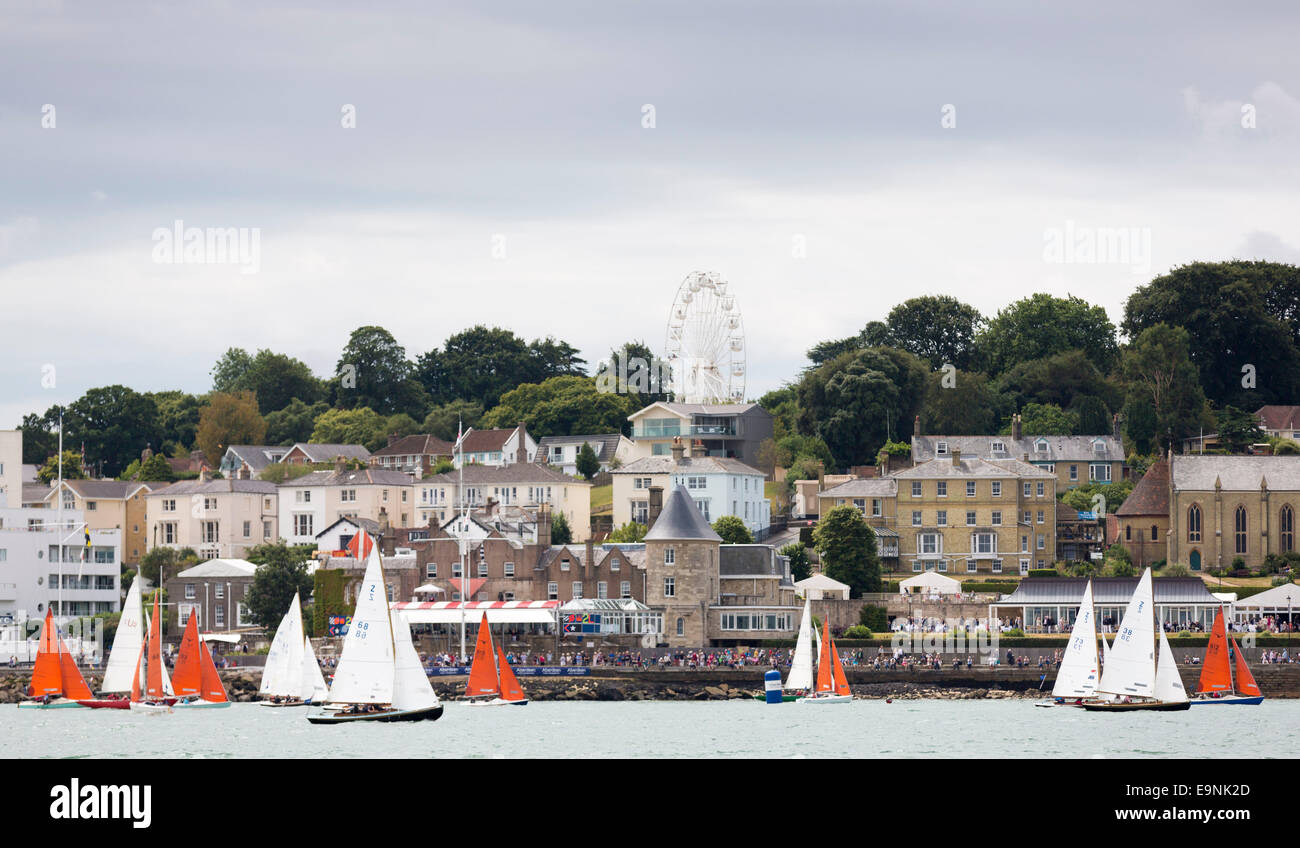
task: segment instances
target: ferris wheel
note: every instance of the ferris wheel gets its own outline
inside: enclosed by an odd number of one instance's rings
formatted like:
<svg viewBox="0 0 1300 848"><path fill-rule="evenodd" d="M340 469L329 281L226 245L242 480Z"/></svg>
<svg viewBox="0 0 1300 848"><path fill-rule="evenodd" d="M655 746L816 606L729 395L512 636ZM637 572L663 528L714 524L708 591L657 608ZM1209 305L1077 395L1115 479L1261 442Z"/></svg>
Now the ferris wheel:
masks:
<svg viewBox="0 0 1300 848"><path fill-rule="evenodd" d="M744 400L746 366L743 322L735 296L728 292L728 282L716 272L696 272L687 276L677 291L668 321L665 352L671 371L672 392L679 403L736 403Z"/></svg>

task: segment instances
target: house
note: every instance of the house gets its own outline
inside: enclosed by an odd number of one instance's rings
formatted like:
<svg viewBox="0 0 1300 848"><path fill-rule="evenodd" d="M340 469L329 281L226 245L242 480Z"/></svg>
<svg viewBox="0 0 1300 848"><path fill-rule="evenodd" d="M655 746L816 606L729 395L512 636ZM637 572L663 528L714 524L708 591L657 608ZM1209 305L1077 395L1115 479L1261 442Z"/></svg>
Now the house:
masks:
<svg viewBox="0 0 1300 848"><path fill-rule="evenodd" d="M283 517L281 534L289 544L314 544L318 532L342 517L363 518L400 527L410 527L417 523L414 510L414 481L410 473L372 468L349 470L340 460L333 471L318 470L284 482L278 488L279 514Z"/></svg>
<svg viewBox="0 0 1300 848"><path fill-rule="evenodd" d="M1300 441L1300 406L1290 405L1265 405L1256 410L1255 415L1259 421L1260 429L1268 436L1283 438Z"/></svg>
<svg viewBox="0 0 1300 848"><path fill-rule="evenodd" d="M1086 483L1119 481L1125 477L1125 459L1118 416L1113 419L1114 432L1107 435L1075 436L1022 436L1019 414L1012 417L1012 432L1010 436L949 436L921 434L919 415L914 422L911 459L914 465L951 456L955 451L966 457L993 461L1017 459L1048 471L1057 477L1059 488L1068 489Z"/></svg>
<svg viewBox="0 0 1300 848"><path fill-rule="evenodd" d="M262 472L268 467L283 460L290 449L282 446L233 445L228 447L219 464L219 470L225 478L259 479Z"/></svg>
<svg viewBox="0 0 1300 848"><path fill-rule="evenodd" d="M763 472L735 459L706 455L704 445L694 445L689 456L679 437L671 446L671 456L643 456L612 472L613 485L612 494L613 523L616 527L629 522L649 524L651 488L666 492L680 485L686 488L706 520L712 522L725 515L733 515L742 520L752 534L765 534L770 525L770 502L765 496Z"/></svg>
<svg viewBox="0 0 1300 848"><path fill-rule="evenodd" d="M344 460L355 460L365 465L371 453L362 445L329 444L297 443L286 451L281 461L288 465L328 464L337 462L340 458Z"/></svg>
<svg viewBox="0 0 1300 848"><path fill-rule="evenodd" d="M63 526L58 525L58 512L42 507L0 508L0 623L9 624L42 618L48 608L52 608L63 624L68 616L85 616L120 611L121 529L89 529L90 547L85 546L86 513L79 509L65 509L62 514Z"/></svg>
<svg viewBox="0 0 1300 848"><path fill-rule="evenodd" d="M462 469L427 478L415 484L416 524L427 525L431 522L441 525L451 519L462 506L468 509L486 508L493 503L503 508L518 507L532 511L544 503L555 513L563 514L576 542L586 541L590 533L590 483L564 474L550 466L534 463L516 463L497 466L467 462ZM460 500L463 485L464 503Z"/></svg>
<svg viewBox="0 0 1300 848"><path fill-rule="evenodd" d="M1117 520L1118 542L1126 548L1136 566L1145 567L1167 559L1170 521L1170 465L1168 459L1162 459L1150 466L1121 506L1114 511Z"/></svg>
<svg viewBox="0 0 1300 848"><path fill-rule="evenodd" d="M213 558L180 572L174 577L167 579L164 584L169 602L177 605L177 616L172 633L179 633L194 612L199 629L206 632L223 632L255 626L248 615L246 602L258 567L252 563L238 558Z"/></svg>
<svg viewBox="0 0 1300 848"><path fill-rule="evenodd" d="M687 404L667 402L655 402L628 417L633 424L634 457L670 456L673 439L678 437L701 443L708 456L734 459L770 474L772 469L764 468L759 456L759 449L762 442L773 438L773 420L771 414L755 403L727 404Z"/></svg>
<svg viewBox="0 0 1300 848"><path fill-rule="evenodd" d="M451 461L454 451L452 444L427 434L401 436L391 435L386 446L370 454L369 462L372 467L387 470L405 471L412 474L418 479L431 475L440 460Z"/></svg>
<svg viewBox="0 0 1300 848"><path fill-rule="evenodd" d="M152 491L166 487L168 483L106 480L64 480L60 491L57 482L47 490L43 500L47 509L58 509L61 490L64 510L73 509L84 512L88 526L93 530L118 529L122 534L122 563L134 567L147 550L146 497Z"/></svg>
<svg viewBox="0 0 1300 848"><path fill-rule="evenodd" d="M366 518L345 516L339 518L315 535L315 543L318 551L330 552L345 551L347 546L359 532L365 532L382 546L388 539L387 533L391 532L391 528L382 526L379 521Z"/></svg>
<svg viewBox="0 0 1300 848"><path fill-rule="evenodd" d="M463 458L464 463L471 465L500 466L516 463L533 463L537 461L538 443L528 434L524 422L520 423L515 429L490 429L480 430L473 428L466 431L461 442L462 454L452 458L458 468Z"/></svg>
<svg viewBox="0 0 1300 848"><path fill-rule="evenodd" d="M279 501L276 486L268 481L231 479L212 479L202 471L199 480L177 482L146 494L147 549L162 546L177 548L193 548L205 557L243 558L254 546L279 539Z"/></svg>
<svg viewBox="0 0 1300 848"><path fill-rule="evenodd" d="M572 476L578 475L577 457L584 444L590 445L600 465L600 471L610 471L613 466L625 464L633 454L634 443L621 433L569 436L544 436L538 443L538 461L546 463Z"/></svg>
<svg viewBox="0 0 1300 848"><path fill-rule="evenodd" d="M859 478L851 479L820 492L817 497L819 516L825 516L828 511L836 506L849 505L861 512L866 523L871 526L877 537L877 551L884 571L892 573L900 569L900 552L898 528L898 480L893 477L877 478Z"/></svg>

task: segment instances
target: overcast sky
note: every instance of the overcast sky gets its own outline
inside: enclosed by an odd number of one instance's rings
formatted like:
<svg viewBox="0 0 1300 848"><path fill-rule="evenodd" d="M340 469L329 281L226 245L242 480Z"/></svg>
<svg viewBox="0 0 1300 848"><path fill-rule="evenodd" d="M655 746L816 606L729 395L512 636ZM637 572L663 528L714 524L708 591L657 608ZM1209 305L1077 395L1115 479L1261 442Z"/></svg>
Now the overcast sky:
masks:
<svg viewBox="0 0 1300 848"><path fill-rule="evenodd" d="M1039 3L536 3L89 3L1 0L0 18L0 428L101 385L208 391L212 364L228 346L284 351L328 376L352 328L373 322L389 328L413 358L474 323L503 325L529 339L553 334L578 346L592 363L617 343L639 337L659 351L676 286L692 270L715 270L729 279L745 319L751 398L795 376L814 342L852 334L909 296L951 293L988 314L1031 292L1072 293L1104 306L1117 323L1133 287L1183 262L1233 258L1300 259L1297 203L1300 77L1294 4L1260 3L1246 13L1222 4L1175 2L1048 5ZM257 273L233 263L159 264L153 232L181 220L186 227L258 229ZM1054 239L1085 240L1106 230L1136 235L1133 254L1093 263L1047 250ZM54 365L54 387L42 387L43 366ZM355 108L355 129L342 126L346 106Z"/></svg>

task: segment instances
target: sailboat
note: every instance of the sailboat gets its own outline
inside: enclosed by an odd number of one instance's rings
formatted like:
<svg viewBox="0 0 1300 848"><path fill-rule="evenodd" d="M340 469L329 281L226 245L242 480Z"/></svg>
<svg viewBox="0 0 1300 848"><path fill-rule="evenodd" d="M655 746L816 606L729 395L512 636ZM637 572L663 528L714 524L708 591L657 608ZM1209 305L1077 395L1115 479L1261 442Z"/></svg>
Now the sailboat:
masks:
<svg viewBox="0 0 1300 848"><path fill-rule="evenodd" d="M809 601L806 599L790 670L782 686L781 702L794 702L813 689L813 657L820 651L820 639L812 623ZM761 693L754 696L755 700L766 702L766 693ZM814 649L814 639L818 641Z"/></svg>
<svg viewBox="0 0 1300 848"><path fill-rule="evenodd" d="M378 546L371 544L365 575L358 589L356 605L330 689L321 711L307 715L308 721L314 724L334 724L371 720L385 722L435 720L442 716L443 708L430 684L411 639L409 627L404 617L391 614Z"/></svg>
<svg viewBox="0 0 1300 848"><path fill-rule="evenodd" d="M1111 712L1145 710L1169 711L1190 709L1190 704L1165 634L1156 619L1151 570L1147 568L1127 606L1096 691L1097 698L1085 701L1083 705L1086 710Z"/></svg>
<svg viewBox="0 0 1300 848"><path fill-rule="evenodd" d="M795 703L808 704L823 704L851 702L852 696L842 664L829 633L829 620L823 622L823 627L815 692L811 695L798 699Z"/></svg>
<svg viewBox="0 0 1300 848"><path fill-rule="evenodd" d="M527 705L528 701L500 646L494 647L486 614L483 613L465 694L471 706Z"/></svg>
<svg viewBox="0 0 1300 848"><path fill-rule="evenodd" d="M84 707L128 709L133 677L136 671L137 659L144 641L144 628L141 599L141 580L137 578L132 583L122 608L112 647L101 684L100 691L103 695L119 694L117 698L88 699L79 701Z"/></svg>
<svg viewBox="0 0 1300 848"><path fill-rule="evenodd" d="M1196 696L1192 699L1191 704L1236 704L1259 705L1264 697L1248 667L1237 643L1227 635L1223 610L1219 607L1206 651ZM1234 663L1236 683L1234 687L1233 670Z"/></svg>
<svg viewBox="0 0 1300 848"><path fill-rule="evenodd" d="M175 697L169 697L171 690L161 653L161 637L158 590L155 594L147 641L141 645L134 674L129 707L131 711L152 714L171 713Z"/></svg>
<svg viewBox="0 0 1300 848"><path fill-rule="evenodd" d="M300 706L323 701L329 691L309 640L304 634L299 596L295 593L292 603L279 624L270 649L259 688L260 704L269 707L281 707Z"/></svg>
<svg viewBox="0 0 1300 848"><path fill-rule="evenodd" d="M79 700L93 696L73 657L68 651L57 631L52 614L52 609L47 609L32 675L27 694L33 699L18 703L19 709L52 709L80 707Z"/></svg>
<svg viewBox="0 0 1300 848"><path fill-rule="evenodd" d="M192 609L176 660L172 684L178 699L173 706L187 709L230 707L230 702L206 642L199 637L196 614Z"/></svg>
<svg viewBox="0 0 1300 848"><path fill-rule="evenodd" d="M1100 677L1100 669L1091 579L1088 579L1069 642L1063 654L1052 692L1054 704L1065 704L1072 700L1079 706L1083 699L1094 696ZM1038 706L1052 706L1052 703L1039 703Z"/></svg>

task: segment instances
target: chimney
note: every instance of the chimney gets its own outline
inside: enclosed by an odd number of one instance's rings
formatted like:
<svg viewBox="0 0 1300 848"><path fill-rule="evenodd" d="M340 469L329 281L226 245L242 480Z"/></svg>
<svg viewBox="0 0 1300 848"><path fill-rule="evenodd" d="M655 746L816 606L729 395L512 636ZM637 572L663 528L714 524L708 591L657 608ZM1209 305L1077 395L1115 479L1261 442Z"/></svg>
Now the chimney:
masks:
<svg viewBox="0 0 1300 848"><path fill-rule="evenodd" d="M340 473L346 470L346 462L343 456L339 455L335 457L335 470Z"/></svg>
<svg viewBox="0 0 1300 848"><path fill-rule="evenodd" d="M707 452L702 440L695 440L692 446L692 451L691 455L694 457L703 457L707 456Z"/></svg>
<svg viewBox="0 0 1300 848"><path fill-rule="evenodd" d="M488 497L485 507L485 511L487 518L491 519L495 514L498 504L497 500L493 497Z"/></svg>
<svg viewBox="0 0 1300 848"><path fill-rule="evenodd" d="M961 457L961 453L960 449L953 448L951 451L952 461L952 465L956 467L960 466Z"/></svg>
<svg viewBox="0 0 1300 848"><path fill-rule="evenodd" d="M387 441L387 445L391 446L397 441L399 437L397 433L393 432L388 435Z"/></svg>
<svg viewBox="0 0 1300 848"><path fill-rule="evenodd" d="M516 462L523 463L529 462L527 448L527 435L525 422L520 421L518 425L518 433L519 437L516 455Z"/></svg>
<svg viewBox="0 0 1300 848"><path fill-rule="evenodd" d="M671 453L674 465L679 465L683 463L684 446L681 441L680 436L675 436L672 441L671 446Z"/></svg>
<svg viewBox="0 0 1300 848"><path fill-rule="evenodd" d="M251 479L251 473L247 463L242 463L237 473L237 479L246 480Z"/></svg>
<svg viewBox="0 0 1300 848"><path fill-rule="evenodd" d="M1021 423L1021 418L1018 413L1013 415L1012 420L1012 436L1013 440L1019 440L1022 438Z"/></svg>
<svg viewBox="0 0 1300 848"><path fill-rule="evenodd" d="M542 503L538 506L537 515L537 544L545 546L550 546L551 522L551 509L549 504Z"/></svg>
<svg viewBox="0 0 1300 848"><path fill-rule="evenodd" d="M663 504L663 487L651 486L648 490L648 506L647 527L653 527L657 520L662 510Z"/></svg>
<svg viewBox="0 0 1300 848"><path fill-rule="evenodd" d="M1122 442L1121 429L1121 422L1120 415L1117 413L1113 415L1113 427L1112 434L1115 439Z"/></svg>
<svg viewBox="0 0 1300 848"><path fill-rule="evenodd" d="M199 482L204 483L211 481L212 477L209 469L205 467L199 471Z"/></svg>
<svg viewBox="0 0 1300 848"><path fill-rule="evenodd" d="M585 558L584 562L585 566L589 568L594 567L595 562L594 555L594 542L589 536L585 544Z"/></svg>
<svg viewBox="0 0 1300 848"><path fill-rule="evenodd" d="M914 422L913 435L917 437L921 436L921 424L919 415L915 415Z"/></svg>

